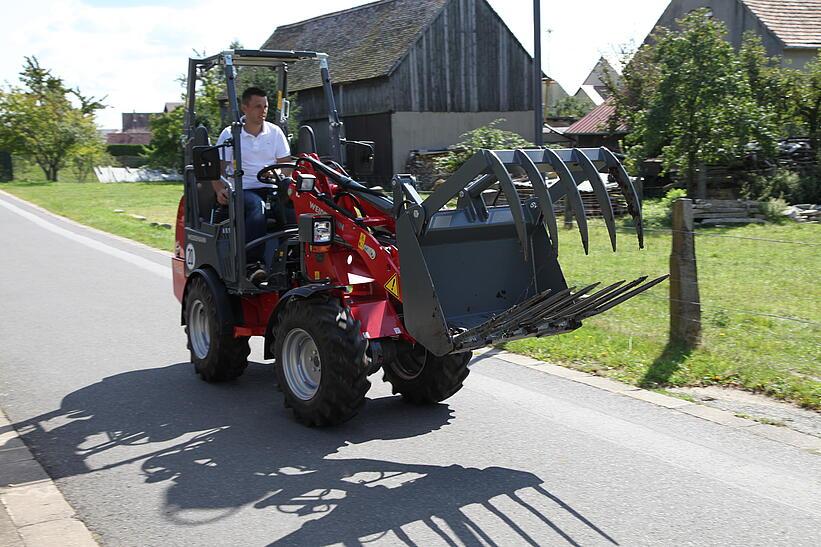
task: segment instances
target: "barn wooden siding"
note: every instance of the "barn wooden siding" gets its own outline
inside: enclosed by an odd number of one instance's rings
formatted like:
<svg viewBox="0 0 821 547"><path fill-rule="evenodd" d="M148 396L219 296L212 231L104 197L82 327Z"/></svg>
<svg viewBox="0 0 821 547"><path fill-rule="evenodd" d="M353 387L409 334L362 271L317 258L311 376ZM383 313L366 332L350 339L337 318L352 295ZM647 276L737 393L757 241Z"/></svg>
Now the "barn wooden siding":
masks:
<svg viewBox="0 0 821 547"><path fill-rule="evenodd" d="M371 79L335 87L340 115L347 116L391 112L412 111L444 112L523 111L532 109L532 59L490 6L484 0L451 0L421 35L389 77ZM301 90L298 95L302 120L312 120L327 117L321 89ZM333 57L330 66L333 80Z"/></svg>

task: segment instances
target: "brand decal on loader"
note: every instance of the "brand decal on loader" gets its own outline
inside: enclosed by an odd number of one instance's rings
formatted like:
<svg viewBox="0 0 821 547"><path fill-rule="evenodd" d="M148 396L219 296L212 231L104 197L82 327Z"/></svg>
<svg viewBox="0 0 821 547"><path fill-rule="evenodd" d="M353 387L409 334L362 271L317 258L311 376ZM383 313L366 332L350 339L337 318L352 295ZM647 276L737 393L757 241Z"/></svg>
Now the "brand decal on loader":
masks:
<svg viewBox="0 0 821 547"><path fill-rule="evenodd" d="M396 298L401 300L399 284L397 274L394 273L386 283L384 286L386 290Z"/></svg>
<svg viewBox="0 0 821 547"><path fill-rule="evenodd" d="M309 206L310 208L319 214L327 214L326 212L317 205L313 203L310 203Z"/></svg>
<svg viewBox="0 0 821 547"><path fill-rule="evenodd" d="M189 243L186 247L185 260L187 268L190 270L194 269L196 262L195 250L193 244Z"/></svg>
<svg viewBox="0 0 821 547"><path fill-rule="evenodd" d="M369 245L365 244L364 246L364 250L368 256L371 260L375 260L376 254L375 250L371 247Z"/></svg>

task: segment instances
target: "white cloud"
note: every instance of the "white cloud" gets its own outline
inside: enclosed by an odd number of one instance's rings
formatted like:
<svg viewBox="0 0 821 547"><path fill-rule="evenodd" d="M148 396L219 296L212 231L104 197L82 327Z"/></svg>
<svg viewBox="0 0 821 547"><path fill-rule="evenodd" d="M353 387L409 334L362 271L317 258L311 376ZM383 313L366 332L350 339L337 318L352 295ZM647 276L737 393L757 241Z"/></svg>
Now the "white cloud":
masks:
<svg viewBox="0 0 821 547"><path fill-rule="evenodd" d="M25 56L33 55L72 86L79 86L83 93L107 97L108 108L97 119L103 127L120 128L120 112L151 112L161 110L164 102L178 100L181 90L176 78L186 70L186 60L194 51L214 53L237 39L249 48L261 45L277 25L290 23L368 2L364 0L333 1L317 0L279 7L283 4L260 0L230 3L219 0L207 0L191 5L96 7L80 0L43 0L25 3L2 0L4 32L0 37L0 81L15 83ZM625 14L624 2L600 0L578 0L574 2L542 2L543 27L553 29L550 41L542 43L550 49L543 55L543 62L554 76L572 93L601 54L608 52L610 44L623 43L632 38L640 42L667 4L666 0L641 0L630 2L630 12ZM532 51L532 2L528 0L490 0L491 4L527 48Z"/></svg>

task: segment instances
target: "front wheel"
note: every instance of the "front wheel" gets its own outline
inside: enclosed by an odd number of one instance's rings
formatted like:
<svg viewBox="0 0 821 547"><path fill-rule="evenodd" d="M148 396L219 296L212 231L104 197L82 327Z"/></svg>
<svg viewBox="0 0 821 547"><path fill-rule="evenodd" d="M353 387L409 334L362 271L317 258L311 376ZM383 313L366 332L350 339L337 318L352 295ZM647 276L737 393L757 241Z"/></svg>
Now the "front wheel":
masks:
<svg viewBox="0 0 821 547"><path fill-rule="evenodd" d="M222 317L216 304L216 298L205 281L200 278L192 279L185 298L185 307L186 331L192 362L202 379L209 382L221 382L235 379L243 373L247 366L247 359L250 349L247 337L234 338L233 333L233 326Z"/></svg>
<svg viewBox="0 0 821 547"><path fill-rule="evenodd" d="M311 426L324 426L340 424L355 416L363 404L370 384L367 378L368 368L365 357L366 341L360 331L360 323L335 299L321 296L307 299L297 299L287 302L274 323L274 350L276 375L285 399L285 406L291 408L299 421Z"/></svg>
<svg viewBox="0 0 821 547"><path fill-rule="evenodd" d="M384 379L392 384L394 394L401 394L404 400L413 404L430 404L440 402L450 397L460 390L469 373L468 364L472 356L471 352L452 354L438 357L418 345L408 351L400 353L394 361L384 365Z"/></svg>

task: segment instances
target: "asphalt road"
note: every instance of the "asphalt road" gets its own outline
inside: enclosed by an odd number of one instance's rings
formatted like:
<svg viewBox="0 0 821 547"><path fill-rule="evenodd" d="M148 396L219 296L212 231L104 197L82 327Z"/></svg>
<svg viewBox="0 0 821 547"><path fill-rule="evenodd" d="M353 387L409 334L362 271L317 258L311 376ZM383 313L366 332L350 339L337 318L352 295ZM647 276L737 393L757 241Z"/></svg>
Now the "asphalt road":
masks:
<svg viewBox="0 0 821 547"><path fill-rule="evenodd" d="M375 374L364 412L344 426L324 431L299 426L282 406L271 367L262 363L259 345L251 352L255 362L238 382L212 386L199 380L189 362L177 303L172 296L168 258L160 253L52 218L0 194L0 404L88 527L107 545L266 545L373 544L624 545L652 544L821 545L821 457L764 438L492 358L476 358L464 390L442 405L420 409L404 405Z"/></svg>

